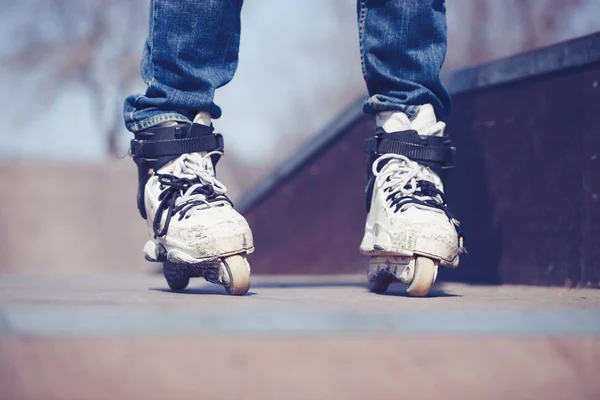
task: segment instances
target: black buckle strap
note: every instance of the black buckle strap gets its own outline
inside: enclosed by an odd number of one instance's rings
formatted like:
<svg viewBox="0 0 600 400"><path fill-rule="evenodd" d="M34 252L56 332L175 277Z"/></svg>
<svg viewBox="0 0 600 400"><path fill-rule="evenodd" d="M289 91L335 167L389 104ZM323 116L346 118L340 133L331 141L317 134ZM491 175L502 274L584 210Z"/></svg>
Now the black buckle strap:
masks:
<svg viewBox="0 0 600 400"><path fill-rule="evenodd" d="M131 141L131 150L133 155L149 159L167 156L173 156L187 153L208 152L218 150L223 150L224 146L222 134L211 134L206 136L188 138L150 141L141 141L135 139Z"/></svg>
<svg viewBox="0 0 600 400"><path fill-rule="evenodd" d="M385 154L390 153L402 155L414 161L425 163L435 163L441 166L442 169L451 168L453 167L455 148L451 146L449 140L442 142L439 137L435 138L439 145L432 144L421 144L390 138L376 136L366 140L365 147L366 152L370 154ZM423 141L427 143L427 138Z"/></svg>

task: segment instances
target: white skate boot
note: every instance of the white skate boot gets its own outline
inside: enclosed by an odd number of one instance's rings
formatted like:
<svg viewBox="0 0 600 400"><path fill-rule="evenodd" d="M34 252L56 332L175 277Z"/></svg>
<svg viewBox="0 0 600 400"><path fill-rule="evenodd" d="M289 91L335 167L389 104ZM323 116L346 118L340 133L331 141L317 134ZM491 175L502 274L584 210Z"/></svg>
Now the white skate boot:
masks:
<svg viewBox="0 0 600 400"><path fill-rule="evenodd" d="M368 275L371 291L379 293L385 292L394 278L409 285L408 294L412 296L425 296L436 279L438 266L458 267L459 254L462 250L462 238L459 228L459 223L452 215L447 206L440 174L446 169L452 167L454 149L450 145L448 137L444 135L445 123L437 122L432 105L423 105L411 120L402 112L388 112L377 114L378 129L375 137L367 140L367 151L371 153L369 177L366 193L367 209L368 213L363 240L360 247L361 253L371 257Z"/></svg>
<svg viewBox="0 0 600 400"><path fill-rule="evenodd" d="M223 151L223 136L213 133L208 114L200 113L192 124L166 123L135 134L131 147L132 156L138 166L139 176L138 206L141 214L147 221L151 238L144 247L146 260L163 262L163 271L169 285L173 290L182 290L186 288L191 277L204 277L207 281L223 285L231 295L243 295L248 291L250 284L250 267L245 256L254 250L252 233L245 219L235 210L225 194L227 188L215 177L215 166Z"/></svg>

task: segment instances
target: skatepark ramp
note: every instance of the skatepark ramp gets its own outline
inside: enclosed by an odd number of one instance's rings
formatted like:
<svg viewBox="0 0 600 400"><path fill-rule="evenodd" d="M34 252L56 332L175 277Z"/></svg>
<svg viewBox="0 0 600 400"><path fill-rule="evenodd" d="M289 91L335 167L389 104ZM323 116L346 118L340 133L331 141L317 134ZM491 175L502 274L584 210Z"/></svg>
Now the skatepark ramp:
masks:
<svg viewBox="0 0 600 400"><path fill-rule="evenodd" d="M446 184L450 206L461 221L469 254L463 258L459 270L441 270L441 279L471 282L508 283L598 287L600 283L600 32L589 36L456 72L447 82L454 99L454 113L447 119L448 131L457 149L456 166ZM366 215L363 194L366 177L366 156L363 152L363 141L373 133L374 120L361 112L362 99L358 99L335 120L247 194L238 207L248 219L254 233L257 252L251 260L254 273L335 273L364 271L368 262L358 251Z"/></svg>

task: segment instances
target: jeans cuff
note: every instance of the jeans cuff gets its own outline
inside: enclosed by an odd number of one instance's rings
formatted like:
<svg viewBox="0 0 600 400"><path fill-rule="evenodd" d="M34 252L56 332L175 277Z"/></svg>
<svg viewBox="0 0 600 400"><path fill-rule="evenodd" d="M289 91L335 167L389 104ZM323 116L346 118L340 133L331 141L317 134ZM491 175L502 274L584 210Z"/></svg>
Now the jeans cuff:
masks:
<svg viewBox="0 0 600 400"><path fill-rule="evenodd" d="M171 121L184 122L191 123L190 119L183 115L178 113L169 112L155 115L144 119L138 122L136 121L126 122L126 128L130 131L134 133L140 131L150 128L159 124L167 121Z"/></svg>
<svg viewBox="0 0 600 400"><path fill-rule="evenodd" d="M364 104L363 107L364 112L368 114L376 114L380 112L393 111L397 111L405 113L407 116L411 117L415 115L421 106L422 105L412 105L402 104L397 101L399 100L392 99L386 96L376 95L367 99Z"/></svg>

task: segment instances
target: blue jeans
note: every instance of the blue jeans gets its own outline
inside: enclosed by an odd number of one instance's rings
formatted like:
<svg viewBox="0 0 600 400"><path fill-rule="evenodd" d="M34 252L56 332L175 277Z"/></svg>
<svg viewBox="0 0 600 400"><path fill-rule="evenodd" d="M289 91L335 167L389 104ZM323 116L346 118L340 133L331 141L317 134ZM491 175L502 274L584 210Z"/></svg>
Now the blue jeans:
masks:
<svg viewBox="0 0 600 400"><path fill-rule="evenodd" d="M151 0L149 35L145 45L141 68L142 76L147 86L146 94L129 96L125 101L124 112L126 127L133 132L143 130L168 120L190 122L199 111L208 112L214 118L221 116L221 110L213 101L215 90L231 81L237 67L240 36L240 14L243 0ZM364 104L364 111L369 114L385 111L402 111L411 115L423 104L432 104L439 119L447 114L451 105L450 96L441 83L439 75L446 53L446 31L445 0L358 0L357 5L362 69L370 97Z"/></svg>

